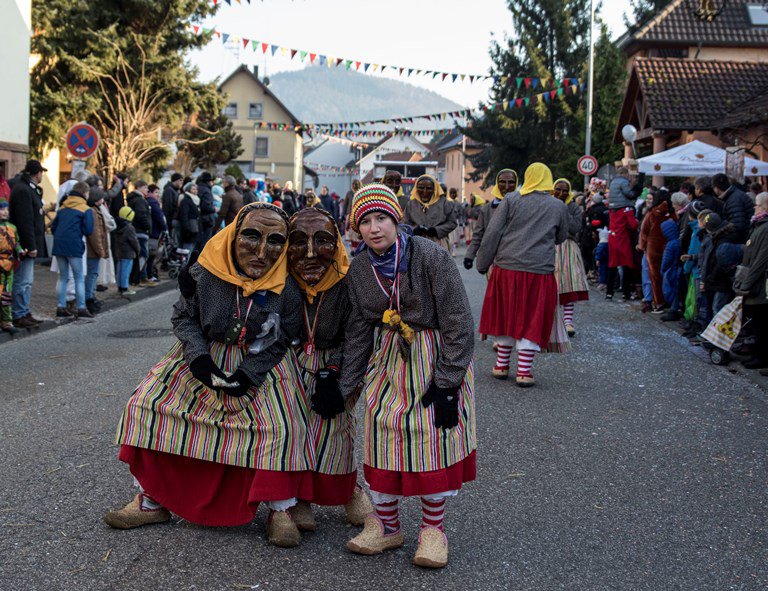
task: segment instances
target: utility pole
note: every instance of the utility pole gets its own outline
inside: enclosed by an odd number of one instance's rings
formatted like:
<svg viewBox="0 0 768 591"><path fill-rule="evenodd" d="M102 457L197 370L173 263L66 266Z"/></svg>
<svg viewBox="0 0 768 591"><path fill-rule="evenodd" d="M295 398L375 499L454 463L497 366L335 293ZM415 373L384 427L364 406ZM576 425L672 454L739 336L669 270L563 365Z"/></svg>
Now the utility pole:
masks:
<svg viewBox="0 0 768 591"><path fill-rule="evenodd" d="M594 57L594 31L595 15L594 0L590 0L590 14L589 57L588 80L588 96L586 118L586 130L585 155L591 155L592 139L592 122L593 100ZM589 177L584 175L584 188L587 188L589 181Z"/></svg>

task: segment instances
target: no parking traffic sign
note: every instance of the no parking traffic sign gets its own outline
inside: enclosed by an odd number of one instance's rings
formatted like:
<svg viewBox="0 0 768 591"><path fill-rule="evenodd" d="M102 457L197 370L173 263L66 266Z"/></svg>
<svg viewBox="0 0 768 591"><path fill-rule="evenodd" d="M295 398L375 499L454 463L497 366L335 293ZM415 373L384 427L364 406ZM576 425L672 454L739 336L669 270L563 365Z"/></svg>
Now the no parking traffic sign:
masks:
<svg viewBox="0 0 768 591"><path fill-rule="evenodd" d="M94 127L84 122L79 122L71 127L68 131L66 137L66 146L72 156L78 159L86 159L95 153L98 147L99 141L98 133Z"/></svg>
<svg viewBox="0 0 768 591"><path fill-rule="evenodd" d="M596 173L598 168L598 164L597 159L590 155L585 155L580 158L577 163L577 168L579 173L585 176L591 176Z"/></svg>

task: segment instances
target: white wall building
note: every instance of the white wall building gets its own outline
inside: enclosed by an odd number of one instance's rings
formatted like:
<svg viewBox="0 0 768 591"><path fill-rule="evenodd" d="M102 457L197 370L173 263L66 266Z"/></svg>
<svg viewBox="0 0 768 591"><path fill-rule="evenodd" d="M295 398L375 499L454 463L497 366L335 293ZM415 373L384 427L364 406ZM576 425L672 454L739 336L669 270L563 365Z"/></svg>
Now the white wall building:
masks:
<svg viewBox="0 0 768 591"><path fill-rule="evenodd" d="M320 187L326 185L331 193L336 193L343 198L351 188L352 180L359 177L348 170L340 171L327 169L328 167L345 168L357 158L358 150L349 144L326 140L315 147L305 149L304 165L318 174L318 195ZM305 176L305 188L313 188L313 178Z"/></svg>

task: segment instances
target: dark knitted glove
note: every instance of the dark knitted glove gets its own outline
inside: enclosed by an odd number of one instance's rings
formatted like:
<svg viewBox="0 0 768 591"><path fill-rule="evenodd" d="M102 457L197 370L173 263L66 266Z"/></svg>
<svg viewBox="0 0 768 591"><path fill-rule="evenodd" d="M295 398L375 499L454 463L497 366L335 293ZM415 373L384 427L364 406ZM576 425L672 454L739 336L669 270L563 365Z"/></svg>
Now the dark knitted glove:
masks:
<svg viewBox="0 0 768 591"><path fill-rule="evenodd" d="M415 236L419 236L424 237L428 235L428 231L429 229L427 227L422 225L415 228L414 227L413 233Z"/></svg>
<svg viewBox="0 0 768 591"><path fill-rule="evenodd" d="M236 382L240 385L232 387L225 387L221 388L221 391L229 396L238 397L245 396L253 384L250 379L242 370L237 369L231 377L227 378L227 381L232 383Z"/></svg>
<svg viewBox="0 0 768 591"><path fill-rule="evenodd" d="M187 264L180 270L178 277L178 284L181 295L188 299L192 298L196 290L197 285L190 273L190 268L195 264L201 251L193 250L189 257Z"/></svg>
<svg viewBox="0 0 768 591"><path fill-rule="evenodd" d="M473 259L469 258L465 258L463 261L464 268L468 270L472 269L473 265Z"/></svg>
<svg viewBox="0 0 768 591"><path fill-rule="evenodd" d="M312 408L322 419L327 420L332 419L344 411L345 402L339 387L339 371L334 367L328 367L319 370L316 374L315 392L312 397Z"/></svg>
<svg viewBox="0 0 768 591"><path fill-rule="evenodd" d="M189 368L193 376L199 381L209 388L213 388L212 380L212 376L216 375L225 380L225 375L214 362L208 353L196 358L189 364Z"/></svg>
<svg viewBox="0 0 768 591"><path fill-rule="evenodd" d="M431 238L437 238L438 234L436 229L432 227L428 228L427 227L426 235Z"/></svg>
<svg viewBox="0 0 768 591"><path fill-rule="evenodd" d="M449 429L456 427L459 421L458 396L460 386L448 388L442 388L438 387L432 382L426 392L421 398L421 402L424 407L428 407L434 403L434 423L435 427Z"/></svg>

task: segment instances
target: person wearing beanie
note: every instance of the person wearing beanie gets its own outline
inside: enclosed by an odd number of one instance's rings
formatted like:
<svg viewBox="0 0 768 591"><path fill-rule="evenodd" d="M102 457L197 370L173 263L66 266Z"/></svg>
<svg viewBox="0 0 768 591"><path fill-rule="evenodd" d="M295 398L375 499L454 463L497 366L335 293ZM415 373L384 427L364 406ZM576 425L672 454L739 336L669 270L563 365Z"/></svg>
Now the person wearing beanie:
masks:
<svg viewBox="0 0 768 591"><path fill-rule="evenodd" d="M102 208L104 201L104 192L92 187L87 202L94 220L93 231L86 239L86 255L85 300L86 307L93 315L101 310L101 304L96 298L96 283L98 278L101 261L110 257L109 240L109 233L104 215L106 208Z"/></svg>
<svg viewBox="0 0 768 591"><path fill-rule="evenodd" d="M425 237L437 243L445 249L450 251L449 235L457 226L457 220L458 214L456 204L446 198L440 185L434 177L424 174L417 179L409 200L403 210L403 223L412 227L414 235Z"/></svg>
<svg viewBox="0 0 768 591"><path fill-rule="evenodd" d="M343 399L339 386L339 378L344 366L343 347L350 306L346 278L350 263L340 232L331 214L322 209L306 208L291 216L289 228L288 262L290 272L301 290L303 320L299 346L295 348L300 373L305 390L312 403L309 417L310 441L314 442L315 465L311 498L300 497L298 503L288 511L300 531L315 531L317 525L310 505L344 506L347 520L354 525L363 525L365 516L373 511L369 500L358 485L354 444L356 432L356 396Z"/></svg>
<svg viewBox="0 0 768 591"><path fill-rule="evenodd" d="M189 181L183 186L183 190L180 196L177 216L180 244L181 248L188 250L191 253L196 247L199 241L200 227L200 200L198 194L198 185Z"/></svg>
<svg viewBox="0 0 768 591"><path fill-rule="evenodd" d="M531 369L535 352L548 347L558 305L557 283L555 277L556 245L566 241L568 229L568 207L562 202L552 198L553 183L551 171L543 163L534 163L526 170L523 187L503 200L486 231L477 256L477 271L484 273L494 266L484 299L479 328L481 333L496 336L498 357L492 375L500 380L508 377L512 349L517 347L518 355L516 382L519 387L529 387L535 384Z"/></svg>
<svg viewBox="0 0 768 591"><path fill-rule="evenodd" d="M343 351L343 365L339 385L345 401L361 392L365 410L364 475L370 489L375 511L365 518L364 530L346 544L349 551L369 556L404 545L398 506L403 497L416 496L421 498L422 520L414 565L441 569L448 563L448 542L442 526L446 500L476 476L476 448L473 369L474 329L469 303L461 277L448 251L426 238L412 235L400 223L403 214L395 194L384 184L368 184L355 194L350 219L351 230L361 233L365 245L352 262L346 279L351 307Z"/></svg>
<svg viewBox="0 0 768 591"><path fill-rule="evenodd" d="M117 260L116 279L118 291L122 296L135 295L135 291L130 288L129 283L134 261L140 255L140 247L132 221L135 217L135 213L129 206L125 205L119 209L114 234L115 245L114 249Z"/></svg>
<svg viewBox="0 0 768 591"><path fill-rule="evenodd" d="M226 175L223 179L223 191L221 207L219 209L214 231L217 231L222 227L229 224L233 221L244 204L243 196L237 189L237 184L234 176Z"/></svg>
<svg viewBox="0 0 768 591"><path fill-rule="evenodd" d="M67 308L66 293L70 268L73 276L76 298L76 317L92 318L93 314L86 308L85 281L85 271L83 267L83 258L86 248L83 238L91 235L94 229L93 211L88 207L89 185L79 180L62 202L50 228L54 237L52 254L56 259L60 276L58 287L58 305L55 316L61 318L71 317L72 313Z"/></svg>
<svg viewBox="0 0 768 591"><path fill-rule="evenodd" d="M189 522L212 527L248 525L262 503L268 507L267 537L271 544L290 548L300 543L301 535L289 512L299 498L313 498L314 445L309 436L309 399L303 387L292 343L299 338L302 319L302 302L298 286L288 271L288 217L282 210L266 203L253 203L241 209L234 221L211 238L189 271L195 284L194 293L182 293L174 307L172 322L177 341L148 374L128 400L118 428L119 459L128 464L140 490L126 506L103 517L107 524L121 530L170 521L172 512Z"/></svg>
<svg viewBox="0 0 768 591"><path fill-rule="evenodd" d="M496 177L496 181L492 190L492 200L485 203L476 209L475 217L475 221L472 228L472 237L469 245L466 251L463 263L465 268L469 270L472 266L486 229L498 207L498 206L507 194L511 194L516 191L518 182L518 175L514 170L505 168L500 171Z"/></svg>
<svg viewBox="0 0 768 591"><path fill-rule="evenodd" d="M9 220L9 205L7 200L0 200L0 329L13 335L20 331L13 324L11 300L15 267L17 262L23 258L25 252L19 241L18 229Z"/></svg>

